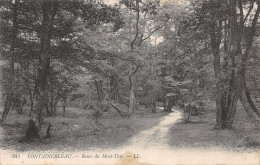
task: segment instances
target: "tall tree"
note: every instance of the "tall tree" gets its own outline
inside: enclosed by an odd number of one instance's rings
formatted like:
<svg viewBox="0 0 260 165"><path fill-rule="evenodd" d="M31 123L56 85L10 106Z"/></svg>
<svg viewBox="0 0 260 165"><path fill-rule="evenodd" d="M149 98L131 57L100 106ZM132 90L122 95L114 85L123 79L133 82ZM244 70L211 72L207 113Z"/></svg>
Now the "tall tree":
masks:
<svg viewBox="0 0 260 165"><path fill-rule="evenodd" d="M251 1L233 0L221 1L210 0L208 1L203 1L201 7L197 13L198 18L197 19L208 33L210 37L212 53L214 57L214 66L216 82L216 128L222 128L231 127L234 120L238 98L239 98L249 116L254 120L256 125L259 123L259 112L253 103L251 99L245 83L245 73L247 66L248 59L255 34L256 25L259 15L259 1ZM223 62L221 62L221 58L224 58ZM246 10L247 14L243 14ZM245 44L241 43L245 42Z"/></svg>
<svg viewBox="0 0 260 165"><path fill-rule="evenodd" d="M52 32L54 18L58 9L58 2L49 0L48 1L44 0L41 5L42 5L42 17L43 15L42 23L41 36L40 41L41 45L39 61L39 67L37 73L37 78L35 83L34 94L34 106L32 112L32 117L31 122L28 123L34 125L37 127L33 127L29 126L26 135L27 139L28 138L40 137L40 133L42 122L42 110L45 104L46 89L47 79L49 75L50 65L51 51L50 53L51 48L51 44Z"/></svg>
<svg viewBox="0 0 260 165"><path fill-rule="evenodd" d="M3 113L1 117L1 123L4 122L5 122L7 116L10 110L12 102L13 94L13 88L14 74L15 70L14 65L16 53L16 44L18 29L18 24L17 20L18 14L18 6L19 1L17 0L15 0L13 4L11 5L13 9L12 24L12 41L10 50L9 65L9 72L7 88L7 92L4 104L4 109ZM10 1L9 3L11 3Z"/></svg>
<svg viewBox="0 0 260 165"><path fill-rule="evenodd" d="M121 25L121 20L118 11L116 7L108 6L102 3L89 1L90 2L80 1L62 1L44 0L40 2L42 13L41 27L39 31L40 39L40 48L39 65L37 69L37 75L35 83L33 98L34 98L33 109L26 136L27 138L40 137L40 132L42 121L42 110L46 103L46 98L48 90L46 89L49 75L50 77L50 68L51 60L56 58L56 62L65 64L68 71L76 68L85 67L87 70L92 68L91 60L96 54L91 46L86 43L82 45L81 38L84 29L92 28L95 29L95 25L99 25L102 23L113 23L115 32ZM63 89L57 93L58 96L61 91L64 99L68 93L67 89ZM73 29L73 23L76 23L80 21L84 28L74 27ZM53 56L56 52L57 56Z"/></svg>
<svg viewBox="0 0 260 165"><path fill-rule="evenodd" d="M260 113L259 109L257 109L253 102L251 98L250 93L246 84L245 74L247 69L249 58L250 53L254 39L255 34L257 26L257 22L259 17L260 11L260 1L258 0L257 0L253 2L253 6L257 6L255 12L251 21L244 17L244 13L243 4L242 0L239 0L235 1L231 0L230 3L238 6L239 10L240 18L238 23L234 21L235 23L231 24L231 28L237 33L233 34L231 42L234 49L233 52L235 52L238 57L240 62L237 65L237 73L236 71L237 77L238 88L239 94L239 98L244 108L248 115L254 122L257 128L260 129ZM245 43L245 48L242 47L242 37L243 32L247 32L247 37ZM249 22L251 24L247 27L248 31L245 31L246 25L245 27L245 22ZM235 25L238 25L239 28L235 28ZM233 14L235 14L235 9L233 9ZM250 11L247 12L250 13Z"/></svg>

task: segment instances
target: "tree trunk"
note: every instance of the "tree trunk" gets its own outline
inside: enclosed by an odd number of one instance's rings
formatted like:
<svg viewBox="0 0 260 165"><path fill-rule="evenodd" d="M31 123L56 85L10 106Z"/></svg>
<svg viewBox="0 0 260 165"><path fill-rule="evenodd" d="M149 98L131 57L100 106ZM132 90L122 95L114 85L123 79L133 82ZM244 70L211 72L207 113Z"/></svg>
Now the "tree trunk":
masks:
<svg viewBox="0 0 260 165"><path fill-rule="evenodd" d="M59 100L58 93L55 99L54 98L53 110L53 114L51 115L56 116L57 105Z"/></svg>
<svg viewBox="0 0 260 165"><path fill-rule="evenodd" d="M47 1L43 0L42 2L43 20L42 18L41 40L40 38L41 46L41 52L39 60L39 67L37 72L37 76L35 84L34 95L34 105L31 118L29 121L29 125L27 131L26 137L27 139L36 138L40 137L40 134L42 122L42 110L45 105L46 99L45 101L47 79L49 75L50 63L50 46L51 34L53 23L54 17L56 13L57 9L57 2L53 1ZM30 122L32 126L31 128L30 126ZM28 133L31 132L30 134Z"/></svg>
<svg viewBox="0 0 260 165"><path fill-rule="evenodd" d="M44 92L46 93L45 98L45 105L47 116L51 116L51 112L49 108L49 102L48 91Z"/></svg>
<svg viewBox="0 0 260 165"><path fill-rule="evenodd" d="M13 100L12 103L13 105L14 103L14 107L15 109L18 114L22 114L23 113L22 108L22 98L20 93L16 95L14 99L15 99L15 101L13 104Z"/></svg>
<svg viewBox="0 0 260 165"><path fill-rule="evenodd" d="M35 122L34 123L33 119L30 119L29 122L26 134L26 137L27 139L38 138L40 137L38 130L37 132L38 129Z"/></svg>
<svg viewBox="0 0 260 165"><path fill-rule="evenodd" d="M217 23L211 25L210 37L211 43L212 52L214 59L214 68L216 83L216 95L215 93L216 101L216 123L215 128L221 128L222 126L222 104L221 106L222 100L222 96L221 91L222 93L221 84L221 77L220 52L219 48L221 41L221 37L222 21L219 21L218 24L220 26L217 26Z"/></svg>
<svg viewBox="0 0 260 165"><path fill-rule="evenodd" d="M214 68L216 83L216 90L215 94L216 100L216 123L215 128L230 128L232 125L236 113L236 109L238 97L237 90L236 92L235 75L234 70L231 71L230 81L226 75L225 80L221 80L225 77L223 76L222 78L221 68L220 55L220 46L222 34L222 21L218 21L218 27L217 24L211 26L210 38L211 42L212 51L214 58ZM227 71L228 65L228 59L224 58L224 69L226 69ZM230 86L228 90L223 87L222 83L226 82L225 81L229 82L228 86ZM233 69L234 65L234 54L230 53L231 58L232 68ZM234 49L238 47L237 46L232 48ZM225 74L223 75L228 74L228 70ZM224 50L227 52L228 54L228 50Z"/></svg>
<svg viewBox="0 0 260 165"><path fill-rule="evenodd" d="M225 105L226 105L225 110L226 108L225 115L225 121L223 126L221 127L227 128L231 128L235 117L237 104L238 98L238 94L236 80L235 72L236 71L232 70L230 82L229 86L229 90L226 92L226 96ZM232 63L234 64L234 62L232 59ZM234 65L231 66L235 67ZM232 58L234 58L233 56Z"/></svg>
<svg viewBox="0 0 260 165"><path fill-rule="evenodd" d="M237 87L236 89L238 93L239 97L240 100L248 116L255 124L258 129L260 129L260 113L252 101L249 92L246 85L245 76L247 65L247 63L249 59L249 54L252 46L253 40L255 34L257 21L259 17L260 9L259 5L259 1L257 1L257 9L253 18L251 27L248 33L249 33L246 41L246 45L244 53L243 54L241 43L242 37L244 30L244 22L247 20L243 20L243 11L242 0L237 1L233 0L230 0L230 4L231 14L230 18L231 36L231 54L232 56L236 55L238 61L236 65L236 77ZM240 21L238 24L237 20L238 21L236 16L237 14L237 10L236 5L238 4L240 12Z"/></svg>
<svg viewBox="0 0 260 165"><path fill-rule="evenodd" d="M258 109L256 108L251 99L249 93L248 89L247 89L244 77L245 76L240 74L238 79L239 85L238 89L240 92L239 98L248 116L259 130L260 128L260 113Z"/></svg>
<svg viewBox="0 0 260 165"><path fill-rule="evenodd" d="M156 101L153 97L151 100L151 105L152 113L156 113Z"/></svg>
<svg viewBox="0 0 260 165"><path fill-rule="evenodd" d="M0 85L0 112L4 111L3 110L3 107L2 109L3 105L3 87L1 82ZM3 66L2 61L3 61L1 55L0 56L0 80L2 80L3 71L2 64Z"/></svg>
<svg viewBox="0 0 260 165"><path fill-rule="evenodd" d="M50 103L50 111L52 117L54 113L54 95L53 90L51 90L51 94Z"/></svg>
<svg viewBox="0 0 260 165"><path fill-rule="evenodd" d="M33 95L29 85L29 82L26 82L27 91L29 96L30 112L30 116L31 118L31 113L33 109Z"/></svg>
<svg viewBox="0 0 260 165"><path fill-rule="evenodd" d="M10 50L11 52L10 63L9 65L10 73L8 78L7 91L6 99L4 105L4 110L1 119L1 123L4 123L9 112L11 107L13 94L13 87L14 71L15 73L14 66L15 51L17 35L18 30L17 15L17 8L19 0L15 0L13 5L14 9L13 14L13 25L12 38L12 42Z"/></svg>
<svg viewBox="0 0 260 165"><path fill-rule="evenodd" d="M215 77L217 82L216 86L217 86L216 90L217 96L216 105L217 113L216 128L228 128L232 127L232 123L233 123L236 112L236 108L237 104L238 96L235 82L236 78L234 69L235 65L235 52L239 51L239 44L241 39L238 35L238 25L236 25L236 21L237 17L235 7L236 9L236 3L234 0L230 0L229 6L231 12L229 20L230 24L231 24L230 29L230 36L228 30L225 25L225 32L226 38L231 36L231 50L228 50L228 40L224 39L224 50L226 54L228 54L231 60L231 75L229 80L229 76L225 76L221 76L219 45L221 43L222 29L222 21L219 21L218 31L217 35L211 34L211 41L217 44L217 46L212 46L214 57L214 63ZM223 75L229 75L228 64L228 55L224 60L224 68L226 71ZM229 86L228 90L221 84L226 82L228 80L229 84L224 84ZM221 80L224 78L225 77L225 80Z"/></svg>
<svg viewBox="0 0 260 165"><path fill-rule="evenodd" d="M163 97L163 107L164 109L162 110L166 112L167 110L167 98L165 97Z"/></svg>
<svg viewBox="0 0 260 165"><path fill-rule="evenodd" d="M134 88L132 82L130 83L130 87L129 102L129 113L132 113L130 114L134 113L135 109L135 99Z"/></svg>
<svg viewBox="0 0 260 165"><path fill-rule="evenodd" d="M111 75L110 78L110 95L109 96L111 100L115 101L116 99L117 89L116 89L119 83L115 75Z"/></svg>
<svg viewBox="0 0 260 165"><path fill-rule="evenodd" d="M222 115L221 100L221 94L220 92L216 92L216 123L215 128L222 128Z"/></svg>
<svg viewBox="0 0 260 165"><path fill-rule="evenodd" d="M61 98L60 89L58 89L56 93L56 97L53 96L53 114L51 115L55 116L56 116L56 115L58 104Z"/></svg>
<svg viewBox="0 0 260 165"><path fill-rule="evenodd" d="M129 113L134 113L134 112L137 107L135 95L134 89L133 78L134 76L137 72L139 68L140 67L133 62L135 64L135 68L133 72L129 74L128 78L129 80L129 86L130 84L129 91L129 107L128 109Z"/></svg>
<svg viewBox="0 0 260 165"><path fill-rule="evenodd" d="M33 97L30 97L30 117L32 116L33 106L34 108L33 101Z"/></svg>
<svg viewBox="0 0 260 165"><path fill-rule="evenodd" d="M137 105L136 103L134 90L133 77L136 73L138 71L139 67L133 60L132 62L135 66L135 68L133 72L128 74L130 75L128 76L130 85L129 90L129 107L128 109L129 113L134 113L135 109ZM131 52L135 51L134 50L134 46L139 34L139 27L140 11L139 0L135 0L136 4L136 25L135 23L136 32L134 38L131 43L130 45L131 49Z"/></svg>
<svg viewBox="0 0 260 165"><path fill-rule="evenodd" d="M103 97L100 95L103 93L102 90L102 82L101 81L97 81L95 77L93 75L93 77L95 84L98 97L98 99L101 111L104 111L103 102Z"/></svg>
<svg viewBox="0 0 260 165"><path fill-rule="evenodd" d="M174 104L174 98L175 97L172 96L168 97L168 102L166 110L166 112L171 112L171 110Z"/></svg>
<svg viewBox="0 0 260 165"><path fill-rule="evenodd" d="M117 111L120 115L122 117L130 117L128 112L127 114L123 112L120 108L115 105L117 104L115 104L111 102L110 101L110 106L111 104L113 108L117 110Z"/></svg>
<svg viewBox="0 0 260 165"><path fill-rule="evenodd" d="M21 76L20 76L22 73L22 69L18 67L17 68L15 72L15 76L13 76L17 78L15 80L13 83L13 88L14 88L13 90L12 105L14 109L15 109L18 114L22 114L23 105L22 104L22 90L20 85L21 83Z"/></svg>
<svg viewBox="0 0 260 165"><path fill-rule="evenodd" d="M65 97L63 97L63 117L65 117L66 109L66 102L67 98Z"/></svg>
<svg viewBox="0 0 260 165"><path fill-rule="evenodd" d="M225 125L222 126L225 128L231 128L234 121L235 116L236 112L238 98L238 94L237 93L233 93L233 94L228 97L230 97L229 102L227 106L226 118Z"/></svg>

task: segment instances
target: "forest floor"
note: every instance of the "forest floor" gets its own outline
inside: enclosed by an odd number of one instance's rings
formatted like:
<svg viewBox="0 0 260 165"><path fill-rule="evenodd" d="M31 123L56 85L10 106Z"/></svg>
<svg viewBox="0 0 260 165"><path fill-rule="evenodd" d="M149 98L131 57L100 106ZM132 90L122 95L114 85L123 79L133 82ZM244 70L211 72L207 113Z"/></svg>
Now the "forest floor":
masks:
<svg viewBox="0 0 260 165"><path fill-rule="evenodd" d="M205 108L204 117L200 118L201 117L192 116L189 123L182 121L178 122L170 128L168 136L169 140L168 143L171 147L176 148L191 148L210 149L234 151L247 151L252 152L260 150L260 137L259 131L256 130L254 125L247 116L240 102L238 104L236 116L234 121L233 128L229 129L214 129L216 117L215 105L213 102L209 102Z"/></svg>
<svg viewBox="0 0 260 165"><path fill-rule="evenodd" d="M44 135L50 122L52 126L51 131L51 139L40 141L18 143L18 140L22 138L26 133L29 118L27 113L22 114L18 114L15 112L10 112L10 113L5 124L1 126L1 134L0 143L2 149L9 150L27 151L34 150L73 150L91 150L97 148L115 148L127 143L128 140L139 132L149 128L157 124L162 117L168 114L161 111L163 110L158 109L155 115L146 109L142 109L129 118L123 118L115 111L104 113L97 124L90 112L77 108L67 108L66 117L62 117L61 109L58 109L58 115L51 117L45 116L44 118L42 131Z"/></svg>
<svg viewBox="0 0 260 165"><path fill-rule="evenodd" d="M6 124L2 125L0 132L0 142L1 148L21 151L36 150L79 150L108 149L123 147L132 147L145 149L154 148L200 148L204 149L209 148L231 150L239 151L244 150L252 151L260 149L260 146L251 145L247 139L251 136L259 138L256 134L254 125L247 118L243 110L242 105L238 104L238 108L233 129L222 129L220 130L214 129L215 121L215 112L214 103L209 102L205 108L205 113L203 118L191 116L191 122L188 123L183 121L183 110L174 106L174 112L170 113L162 112L162 108L158 108L156 115L145 109L141 109L129 118L123 118L114 111L107 112L96 122L90 112L79 108L67 108L66 117L62 117L61 109L59 109L57 116L49 117L44 117L42 132L45 133L49 123L52 123L51 139L41 141L18 143L18 140L25 135L29 118L27 113L19 114L15 112L11 112L8 117Z"/></svg>
<svg viewBox="0 0 260 165"><path fill-rule="evenodd" d="M137 159L131 159L135 165L139 162L151 162L154 164L192 164L216 164L233 164L237 162L248 162L245 164L254 164L258 161L260 152L259 151L260 147L248 144L247 137L253 136L257 138L254 126L247 118L241 105L239 104L233 129L228 129L220 130L214 129L215 119L214 103L209 102L205 108L204 118L192 117L189 123L184 122L183 117L183 110L175 106L172 113L168 113L162 112L162 108L158 108L156 114L151 113L148 109L143 109L137 112L128 119L120 117L115 111L104 114L97 124L89 112L78 108L67 108L66 117L62 117L62 113L60 108L56 117L45 117L43 124L42 132L45 132L49 122L52 124L52 138L47 140L30 142L18 143L18 140L25 135L28 119L28 114L17 115L14 111L9 115L6 124L0 127L1 138L0 136L1 149L6 150L26 151L33 152L37 151L46 152L53 151L66 152L71 151L75 152L90 151L94 153L115 153L124 154L128 150L127 154L139 153L141 157ZM125 165L124 159L118 159L120 165ZM89 161L96 162L95 158ZM117 159L112 160L117 162Z"/></svg>

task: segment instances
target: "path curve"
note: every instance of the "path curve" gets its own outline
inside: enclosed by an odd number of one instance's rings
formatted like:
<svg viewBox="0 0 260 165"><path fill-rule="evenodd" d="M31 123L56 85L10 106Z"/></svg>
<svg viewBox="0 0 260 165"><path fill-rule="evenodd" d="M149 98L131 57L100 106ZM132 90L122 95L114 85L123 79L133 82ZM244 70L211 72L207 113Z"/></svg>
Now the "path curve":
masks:
<svg viewBox="0 0 260 165"><path fill-rule="evenodd" d="M167 135L169 130L176 122L182 118L182 113L177 110L172 109L173 112L170 113L166 116L162 118L158 124L150 129L145 130L140 132L136 135L132 137L126 145L125 148L130 148L147 149L170 149L170 145L169 147L168 142Z"/></svg>

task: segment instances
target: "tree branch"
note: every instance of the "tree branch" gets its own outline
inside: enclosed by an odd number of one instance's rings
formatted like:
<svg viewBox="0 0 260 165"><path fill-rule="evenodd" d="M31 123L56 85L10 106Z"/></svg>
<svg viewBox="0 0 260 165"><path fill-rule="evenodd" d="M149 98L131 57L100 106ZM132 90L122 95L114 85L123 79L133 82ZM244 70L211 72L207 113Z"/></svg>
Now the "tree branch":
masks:
<svg viewBox="0 0 260 165"><path fill-rule="evenodd" d="M257 21L259 16L260 10L260 4L259 0L257 0L257 2L258 6L252 22L252 25L250 29L248 38L247 43L246 49L243 57L243 61L247 61L248 59L249 54L253 43L253 39L255 34Z"/></svg>
<svg viewBox="0 0 260 165"><path fill-rule="evenodd" d="M245 23L253 8L253 6L254 2L252 2L248 11L243 21L243 26L244 24Z"/></svg>
<svg viewBox="0 0 260 165"><path fill-rule="evenodd" d="M131 43L131 48L132 52L134 48L134 43L135 43L139 33L139 24L138 26L139 23L140 15L139 0L136 0L136 6L137 10L136 8L137 16L136 20L137 18L136 22L136 33L134 38L132 42Z"/></svg>
<svg viewBox="0 0 260 165"><path fill-rule="evenodd" d="M240 23L239 27L240 25L240 30L242 30L244 24L242 23L244 22L243 17L244 16L243 11L243 7L242 0L239 0L238 3L240 14L239 12L240 18L240 20L239 25Z"/></svg>
<svg viewBox="0 0 260 165"><path fill-rule="evenodd" d="M111 93L115 90L118 85L120 81L118 81L110 91Z"/></svg>
<svg viewBox="0 0 260 165"><path fill-rule="evenodd" d="M148 36L143 39L142 38L142 42L150 37L158 30L165 26L166 24L170 19L169 17L164 23L164 24L158 27L151 32Z"/></svg>

